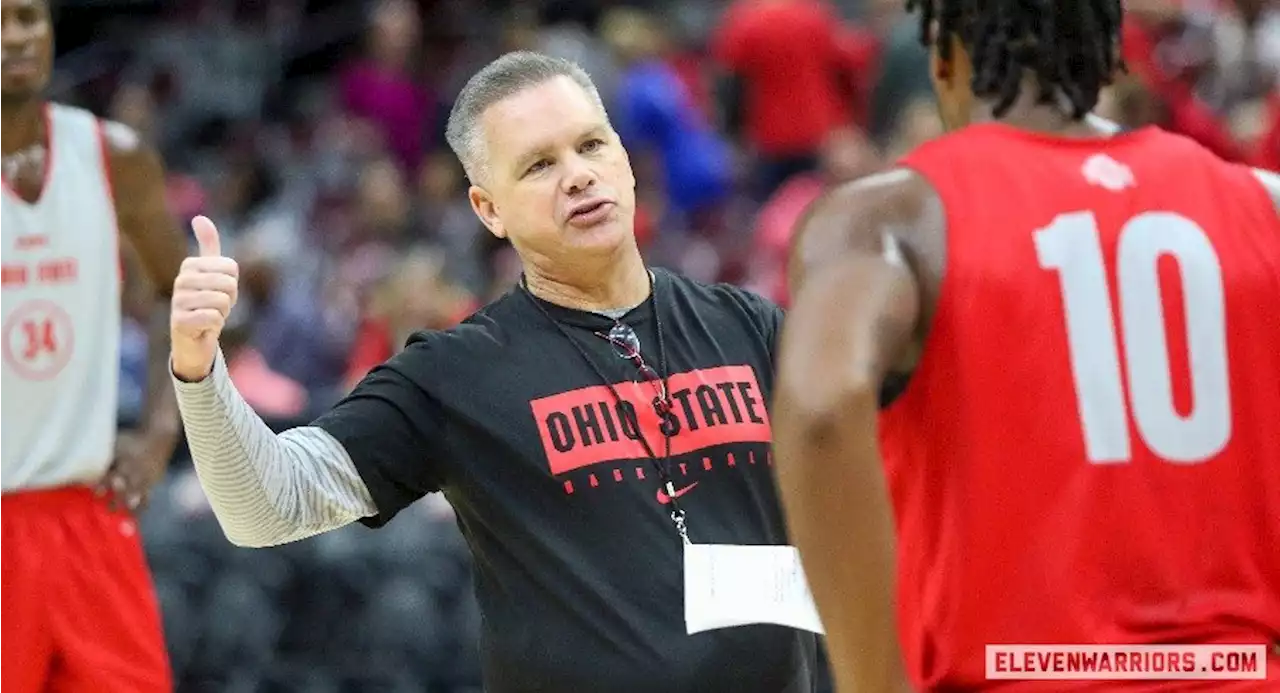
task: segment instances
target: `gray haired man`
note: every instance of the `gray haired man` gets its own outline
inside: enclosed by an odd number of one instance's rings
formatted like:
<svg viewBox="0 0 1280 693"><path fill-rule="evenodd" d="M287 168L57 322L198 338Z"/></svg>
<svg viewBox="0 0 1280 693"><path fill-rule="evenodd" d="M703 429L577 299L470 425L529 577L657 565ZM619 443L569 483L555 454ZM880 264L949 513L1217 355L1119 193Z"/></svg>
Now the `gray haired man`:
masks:
<svg viewBox="0 0 1280 693"><path fill-rule="evenodd" d="M310 425L274 436L243 401L229 380L216 340L237 292L235 262L221 255L212 221L194 221L202 256L188 259L176 284L172 323L172 368L195 465L227 537L240 546L265 546L293 541L358 521L376 527L427 493L442 491L453 505L475 561L483 625L481 654L487 691L730 691L734 693L808 691L816 686L815 643L816 618L794 594L797 563L787 538L772 477L768 409L780 311L765 300L733 287L705 285L644 265L634 238L635 182L628 157L587 74L572 63L528 52L501 57L471 79L453 107L447 136L471 180L470 203L491 234L510 240L524 264L521 283L453 330L415 333L404 351L370 373L348 398Z"/></svg>

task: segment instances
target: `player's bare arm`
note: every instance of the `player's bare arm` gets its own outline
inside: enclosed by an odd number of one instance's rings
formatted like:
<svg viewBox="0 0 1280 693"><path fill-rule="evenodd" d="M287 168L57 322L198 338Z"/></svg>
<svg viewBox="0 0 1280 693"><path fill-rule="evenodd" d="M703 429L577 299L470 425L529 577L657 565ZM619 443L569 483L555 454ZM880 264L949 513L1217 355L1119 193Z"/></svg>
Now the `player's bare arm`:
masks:
<svg viewBox="0 0 1280 693"><path fill-rule="evenodd" d="M167 207L163 164L155 151L143 143L133 130L118 123L104 122L103 127L118 223L122 240L141 263L154 304L148 326L148 362L146 403L138 431L121 432L117 445L115 463L104 480L131 508L145 501L148 490L162 477L179 435L179 411L168 373L168 300L182 260L186 253L185 241Z"/></svg>
<svg viewBox="0 0 1280 693"><path fill-rule="evenodd" d="M936 197L922 179L907 171L894 171L839 187L816 204L799 228L790 272L795 301L785 324L779 360L778 392L774 412L774 438L779 482L793 539L801 552L830 644L832 668L841 691L875 691L908 690L894 617L895 550L893 513L877 446L877 420L882 386L888 373L910 369L923 334L941 266L942 230Z"/></svg>

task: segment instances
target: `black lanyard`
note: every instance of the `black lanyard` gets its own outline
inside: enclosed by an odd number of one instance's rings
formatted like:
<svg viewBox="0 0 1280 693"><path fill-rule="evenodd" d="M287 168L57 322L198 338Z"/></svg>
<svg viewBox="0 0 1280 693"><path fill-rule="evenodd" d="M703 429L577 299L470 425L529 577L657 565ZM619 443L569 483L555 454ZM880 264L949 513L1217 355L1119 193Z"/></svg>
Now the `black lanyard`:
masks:
<svg viewBox="0 0 1280 693"><path fill-rule="evenodd" d="M665 417L671 415L671 404L668 383L668 365L662 326L655 295L653 273L648 271L650 288L648 300L652 301L653 323L658 344L659 368L658 373L661 379L661 396L655 399L655 412L663 422L659 427L664 439L664 453L661 459L657 456L647 440L637 417L634 423L638 439L658 475L671 506L670 517L683 543L690 544L685 512L678 502L675 486L667 468L670 463L671 437L671 427L665 424ZM608 388L620 410L625 411L624 400L611 381L559 321L555 319L528 289L523 275L518 286L543 315L577 351L586 363ZM618 319L614 319L615 324L621 323Z"/></svg>

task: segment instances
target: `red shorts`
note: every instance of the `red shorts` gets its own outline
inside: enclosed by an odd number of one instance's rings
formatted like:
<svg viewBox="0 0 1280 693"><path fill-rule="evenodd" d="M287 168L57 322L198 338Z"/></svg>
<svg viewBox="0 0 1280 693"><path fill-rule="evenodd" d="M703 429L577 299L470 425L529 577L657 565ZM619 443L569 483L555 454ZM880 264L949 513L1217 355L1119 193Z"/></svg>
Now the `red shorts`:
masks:
<svg viewBox="0 0 1280 693"><path fill-rule="evenodd" d="M87 487L68 488L7 493L0 497L0 550L2 637L0 648L0 687L6 693L35 693L41 691L91 691L148 692L174 690L157 602L136 525L129 513L113 512Z"/></svg>

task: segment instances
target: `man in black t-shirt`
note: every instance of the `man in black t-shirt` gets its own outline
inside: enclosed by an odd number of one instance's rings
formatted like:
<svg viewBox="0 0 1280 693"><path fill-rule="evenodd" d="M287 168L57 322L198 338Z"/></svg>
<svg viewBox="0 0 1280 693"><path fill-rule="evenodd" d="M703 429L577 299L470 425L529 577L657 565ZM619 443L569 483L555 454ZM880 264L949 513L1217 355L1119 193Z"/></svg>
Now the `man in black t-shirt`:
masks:
<svg viewBox="0 0 1280 693"><path fill-rule="evenodd" d="M588 77L570 62L519 52L493 62L469 82L451 113L448 136L472 183L469 193L474 210L491 232L512 242L525 267L522 283L451 331L416 333L404 351L370 373L345 400L310 425L273 436L234 390L217 347L217 337L236 294L235 264L220 254L216 229L206 218L194 221L201 256L188 259L174 289L172 368L196 469L227 536L238 545L263 546L293 541L357 521L377 527L428 492L443 491L454 507L474 558L483 620L481 651L486 688L491 691L730 691L734 693L812 691L816 684L815 635L780 625L749 625L696 632L686 620L684 560L694 545L785 546L788 542L772 477L768 403L780 313L774 304L734 287L704 285L643 265L634 237L635 182L628 159ZM757 575L721 575L718 579L750 581Z"/></svg>

